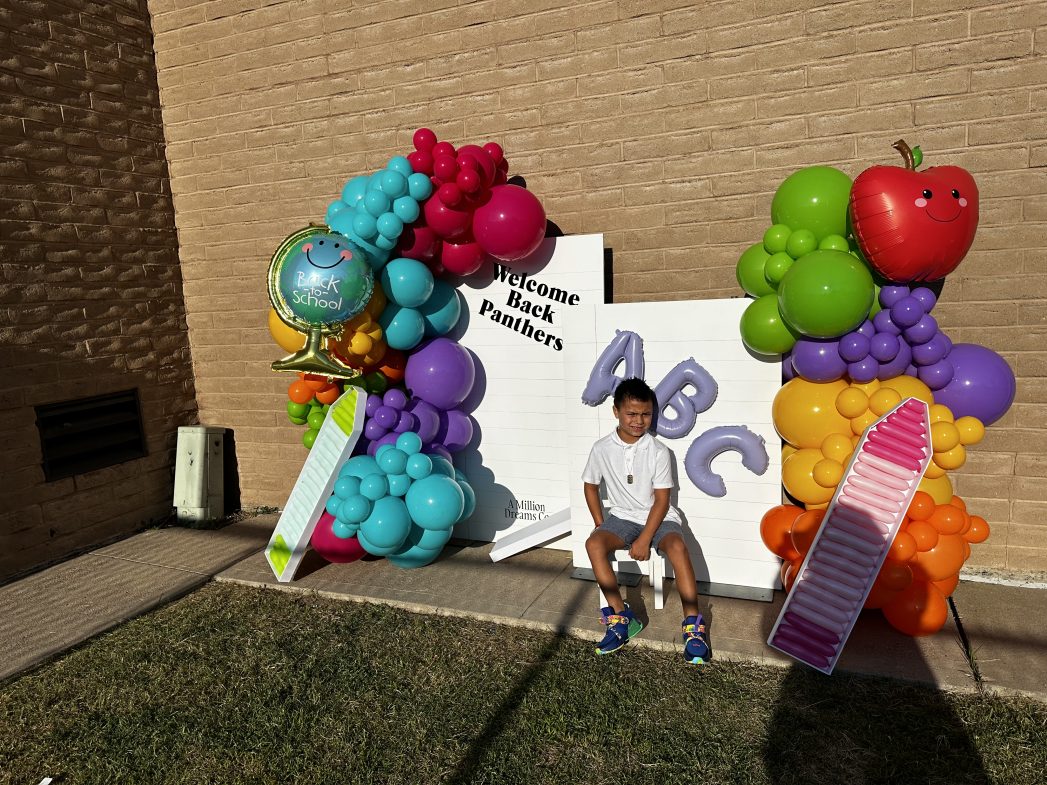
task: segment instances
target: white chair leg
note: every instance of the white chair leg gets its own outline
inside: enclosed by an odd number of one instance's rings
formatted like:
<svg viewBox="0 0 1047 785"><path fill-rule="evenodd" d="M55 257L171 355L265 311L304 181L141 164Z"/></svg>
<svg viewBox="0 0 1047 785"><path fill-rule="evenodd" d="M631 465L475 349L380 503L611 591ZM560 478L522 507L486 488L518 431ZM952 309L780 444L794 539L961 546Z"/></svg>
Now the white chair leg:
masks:
<svg viewBox="0 0 1047 785"><path fill-rule="evenodd" d="M655 598L655 609L660 610L664 608L664 589L663 585L664 577L664 563L662 557L656 553L652 553L649 567L651 583L654 590Z"/></svg>

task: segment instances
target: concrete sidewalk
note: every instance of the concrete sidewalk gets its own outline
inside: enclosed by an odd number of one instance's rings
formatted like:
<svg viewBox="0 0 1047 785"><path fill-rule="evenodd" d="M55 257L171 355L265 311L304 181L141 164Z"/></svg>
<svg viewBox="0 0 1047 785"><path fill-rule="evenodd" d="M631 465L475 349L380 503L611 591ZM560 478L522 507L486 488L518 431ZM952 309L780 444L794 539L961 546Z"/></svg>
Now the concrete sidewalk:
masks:
<svg viewBox="0 0 1047 785"><path fill-rule="evenodd" d="M573 567L568 552L538 549L495 564L488 559L490 544L451 544L434 564L418 570L400 570L384 559L337 565L307 556L294 582L279 585L261 554L277 518L267 514L214 531L169 529L146 532L0 588L0 606L10 631L0 642L0 679L16 674L125 620L193 590L210 579L295 592L317 592L340 599L391 604L414 611L472 617L537 628L562 630L590 639L598 638L598 597L595 583L570 578ZM1047 701L1047 635L1039 621L1047 608L1047 591L962 581L954 597L984 685L1003 691L1025 693ZM878 613L865 613L855 627L837 669L913 680L966 691L977 685L951 619L937 636L915 639L896 633ZM701 596L715 657L789 664L793 662L764 644L782 604L781 593L770 603ZM672 582L667 583L666 609L654 611L652 591L646 583L626 591L628 601L649 626L633 644L678 650L680 607Z"/></svg>

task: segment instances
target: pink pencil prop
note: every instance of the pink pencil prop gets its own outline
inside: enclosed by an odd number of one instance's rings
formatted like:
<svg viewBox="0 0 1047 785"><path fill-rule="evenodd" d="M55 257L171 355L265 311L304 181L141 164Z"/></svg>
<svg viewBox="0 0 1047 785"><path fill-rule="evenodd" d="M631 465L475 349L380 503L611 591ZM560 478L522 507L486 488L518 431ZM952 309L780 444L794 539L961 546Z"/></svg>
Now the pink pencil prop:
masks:
<svg viewBox="0 0 1047 785"><path fill-rule="evenodd" d="M910 397L872 424L859 442L831 502L768 639L769 645L823 673L832 673L932 456L928 404Z"/></svg>

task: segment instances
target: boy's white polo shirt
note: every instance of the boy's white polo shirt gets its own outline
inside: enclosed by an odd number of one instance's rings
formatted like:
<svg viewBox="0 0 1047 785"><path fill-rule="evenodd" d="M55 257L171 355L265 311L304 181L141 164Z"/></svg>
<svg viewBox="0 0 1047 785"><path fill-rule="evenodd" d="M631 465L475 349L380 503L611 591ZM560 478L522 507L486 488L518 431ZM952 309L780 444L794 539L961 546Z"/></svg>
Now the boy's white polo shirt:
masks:
<svg viewBox="0 0 1047 785"><path fill-rule="evenodd" d="M604 482L609 508L608 513L612 516L644 525L654 501L654 489L674 488L669 449L647 432L633 444L626 444L618 435L617 429L594 443L582 476L583 482L595 485ZM664 520L681 522L679 514L671 504ZM633 483L627 483L629 473L633 475Z"/></svg>

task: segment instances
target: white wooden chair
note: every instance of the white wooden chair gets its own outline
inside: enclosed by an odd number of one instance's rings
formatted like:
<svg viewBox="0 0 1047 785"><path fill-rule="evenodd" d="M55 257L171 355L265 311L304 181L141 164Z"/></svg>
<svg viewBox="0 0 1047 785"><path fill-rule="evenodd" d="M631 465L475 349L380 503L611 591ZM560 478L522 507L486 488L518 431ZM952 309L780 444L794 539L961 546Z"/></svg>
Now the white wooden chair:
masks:
<svg viewBox="0 0 1047 785"><path fill-rule="evenodd" d="M649 579L655 595L655 609L660 610L664 608L664 584L665 570L664 557L652 548L649 560L647 562L647 569L645 573ZM626 561L637 563L629 554L628 550L620 550L613 553L612 569L621 562ZM599 590L601 607L606 605L606 598L601 590Z"/></svg>

